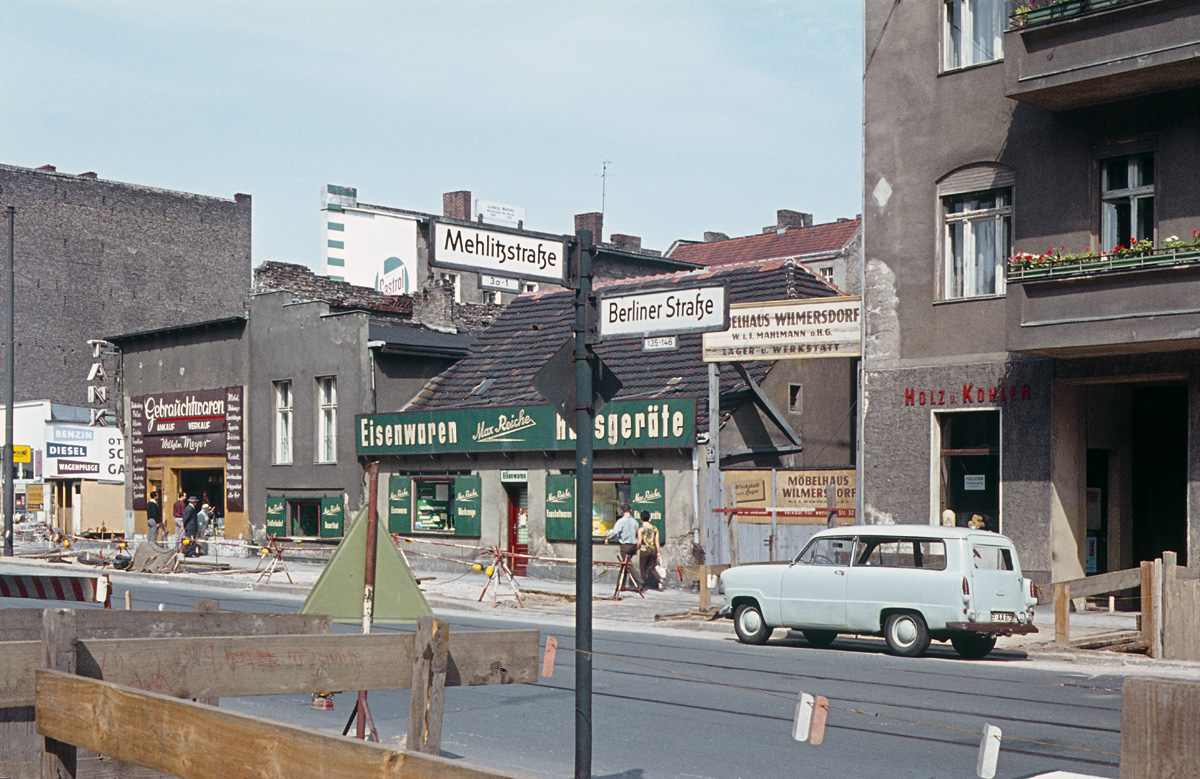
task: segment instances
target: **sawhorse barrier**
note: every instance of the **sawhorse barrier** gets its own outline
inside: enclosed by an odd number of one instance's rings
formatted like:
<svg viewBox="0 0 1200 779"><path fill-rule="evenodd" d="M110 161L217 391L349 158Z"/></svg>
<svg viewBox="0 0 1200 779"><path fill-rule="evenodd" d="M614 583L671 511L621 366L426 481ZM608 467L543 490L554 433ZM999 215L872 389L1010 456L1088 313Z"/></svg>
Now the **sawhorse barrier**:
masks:
<svg viewBox="0 0 1200 779"><path fill-rule="evenodd" d="M0 597L66 601L67 602L92 602L103 603L106 608L111 608L111 585L108 575L90 577L63 575L50 575L0 574Z"/></svg>

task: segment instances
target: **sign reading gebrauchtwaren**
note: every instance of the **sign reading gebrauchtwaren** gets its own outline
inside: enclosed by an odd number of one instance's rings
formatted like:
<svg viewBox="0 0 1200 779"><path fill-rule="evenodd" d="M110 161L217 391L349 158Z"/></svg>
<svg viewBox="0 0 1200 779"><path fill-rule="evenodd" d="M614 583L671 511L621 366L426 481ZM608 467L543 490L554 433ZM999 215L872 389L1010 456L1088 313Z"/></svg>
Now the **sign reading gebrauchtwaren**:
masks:
<svg viewBox="0 0 1200 779"><path fill-rule="evenodd" d="M599 291L598 334L602 340L618 338L644 338L649 336L719 331L729 327L729 310L727 288L723 285L683 286L673 288L622 293Z"/></svg>
<svg viewBox="0 0 1200 779"><path fill-rule="evenodd" d="M433 266L454 268L563 284L566 277L565 242L559 237L522 233L493 228L488 229L434 221L432 225L432 237L429 262Z"/></svg>
<svg viewBox="0 0 1200 779"><path fill-rule="evenodd" d="M576 435L552 407L541 405L442 410L361 415L355 418L357 454L372 455L504 451L540 451L575 449ZM689 448L695 445L695 399L610 401L596 416L593 432L595 447L612 449Z"/></svg>
<svg viewBox="0 0 1200 779"><path fill-rule="evenodd" d="M728 330L704 334L703 342L703 360L708 362L825 357L851 357L860 355L861 329L861 301L859 296L833 297L760 303L738 304L731 306Z"/></svg>

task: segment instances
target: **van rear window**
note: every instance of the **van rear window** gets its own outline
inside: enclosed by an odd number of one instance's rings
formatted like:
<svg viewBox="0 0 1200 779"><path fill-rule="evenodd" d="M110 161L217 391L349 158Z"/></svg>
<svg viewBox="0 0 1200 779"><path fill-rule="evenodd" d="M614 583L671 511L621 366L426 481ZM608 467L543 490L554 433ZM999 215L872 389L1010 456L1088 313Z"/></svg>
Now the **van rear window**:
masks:
<svg viewBox="0 0 1200 779"><path fill-rule="evenodd" d="M874 537L858 539L854 565L868 567L917 568L937 570L944 570L946 566L945 544L941 539L924 539Z"/></svg>
<svg viewBox="0 0 1200 779"><path fill-rule="evenodd" d="M1003 547L972 544L972 552L973 568L983 570L999 570L1010 571L1015 570L1011 550Z"/></svg>

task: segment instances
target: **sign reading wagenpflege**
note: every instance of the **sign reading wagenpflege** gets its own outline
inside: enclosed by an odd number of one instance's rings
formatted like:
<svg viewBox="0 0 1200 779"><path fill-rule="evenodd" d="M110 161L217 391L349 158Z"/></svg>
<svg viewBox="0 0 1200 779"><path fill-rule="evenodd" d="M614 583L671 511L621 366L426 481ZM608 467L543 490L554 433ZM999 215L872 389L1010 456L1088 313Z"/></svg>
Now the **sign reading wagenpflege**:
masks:
<svg viewBox="0 0 1200 779"><path fill-rule="evenodd" d="M859 296L832 297L760 303L736 304L730 307L729 326L725 331L706 333L703 339L703 360L707 362L825 357L857 357L861 350L861 301Z"/></svg>
<svg viewBox="0 0 1200 779"><path fill-rule="evenodd" d="M359 455L458 452L517 451L574 449L576 435L550 406L519 406L363 415L356 417L356 447ZM695 398L666 400L635 400L610 402L596 416L593 432L595 447L603 448L689 448L695 445Z"/></svg>
<svg viewBox="0 0 1200 779"><path fill-rule="evenodd" d="M727 290L723 284L621 293L599 293L598 335L603 339L716 331L727 329L729 308Z"/></svg>
<svg viewBox="0 0 1200 779"><path fill-rule="evenodd" d="M434 221L429 264L560 283L566 278L565 245L561 238L465 226Z"/></svg>

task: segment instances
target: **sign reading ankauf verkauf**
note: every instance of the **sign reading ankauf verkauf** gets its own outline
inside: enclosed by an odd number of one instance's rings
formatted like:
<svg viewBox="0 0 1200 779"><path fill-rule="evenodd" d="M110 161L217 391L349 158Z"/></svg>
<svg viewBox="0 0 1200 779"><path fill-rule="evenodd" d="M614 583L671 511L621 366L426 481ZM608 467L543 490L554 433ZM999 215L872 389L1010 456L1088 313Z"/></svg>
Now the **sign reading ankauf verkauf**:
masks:
<svg viewBox="0 0 1200 779"><path fill-rule="evenodd" d="M485 228L435 221L432 224L432 236L429 261L430 265L563 284L566 278L566 244L561 236L540 235L491 227Z"/></svg>
<svg viewBox="0 0 1200 779"><path fill-rule="evenodd" d="M620 338L645 338L649 336L711 332L729 328L728 290L724 284L702 286L682 285L668 289L627 292L599 292L597 332L601 340Z"/></svg>
<svg viewBox="0 0 1200 779"><path fill-rule="evenodd" d="M861 349L861 300L859 296L832 297L759 303L736 304L730 307L729 329L705 334L703 338L703 360L709 362L859 356Z"/></svg>

